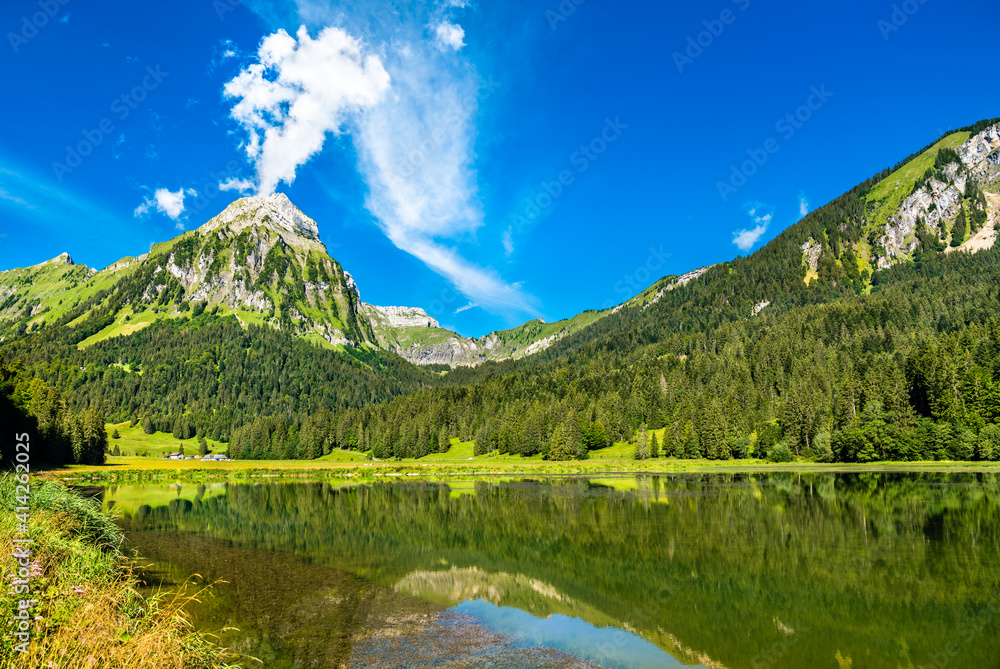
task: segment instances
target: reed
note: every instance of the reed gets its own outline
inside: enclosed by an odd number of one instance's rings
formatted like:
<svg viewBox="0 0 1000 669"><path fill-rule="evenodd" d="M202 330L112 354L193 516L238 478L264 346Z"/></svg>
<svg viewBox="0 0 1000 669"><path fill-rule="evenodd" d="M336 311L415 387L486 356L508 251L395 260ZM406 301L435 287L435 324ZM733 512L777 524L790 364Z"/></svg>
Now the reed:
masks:
<svg viewBox="0 0 1000 669"><path fill-rule="evenodd" d="M0 596L0 603L8 629L0 631L0 666L39 669L73 668L124 669L168 668L185 669L223 669L234 659L229 652L213 644L209 636L195 630L184 606L199 599L211 586L199 585L194 578L173 592L162 591L148 597L140 593L136 563L123 551L123 534L95 499L84 498L56 482L32 484L31 507L27 538L33 539L28 594L14 594L14 539L21 538L14 515L15 482L9 474L0 477L0 541L5 585ZM31 637L25 654L19 651L9 629L21 599L30 599Z"/></svg>

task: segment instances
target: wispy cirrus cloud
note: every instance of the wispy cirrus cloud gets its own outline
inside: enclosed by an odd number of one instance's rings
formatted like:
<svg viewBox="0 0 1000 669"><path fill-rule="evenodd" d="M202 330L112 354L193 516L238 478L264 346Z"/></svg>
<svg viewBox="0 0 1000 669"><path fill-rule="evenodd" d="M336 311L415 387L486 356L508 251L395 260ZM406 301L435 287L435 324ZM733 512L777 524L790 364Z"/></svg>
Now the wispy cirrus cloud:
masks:
<svg viewBox="0 0 1000 669"><path fill-rule="evenodd" d="M70 188L53 182L50 174L39 174L0 153L0 213L9 225L14 220L32 234L61 242L74 234L67 230L67 221L72 221L74 229L86 230L88 236L109 234L118 235L126 227L118 214L86 196L77 194Z"/></svg>
<svg viewBox="0 0 1000 669"><path fill-rule="evenodd" d="M22 198L9 192L6 188L0 186L0 199L20 205L28 209L35 209L35 207Z"/></svg>
<svg viewBox="0 0 1000 669"><path fill-rule="evenodd" d="M536 300L515 283L508 283L495 270L477 265L465 258L457 245L474 239L484 222L474 166L480 79L472 63L462 57L465 35L456 13L468 4L463 0L415 2L337 4L297 0L293 14L306 25L292 38L280 30L264 39L256 61L226 86L226 92L239 101L232 114L248 133L247 151L258 167L258 189L263 192L294 179L296 170L320 149L326 135L349 131L358 154L358 169L368 188L366 205L385 235L399 248L417 257L472 301L489 310L536 314ZM352 104L309 105L312 116L309 151L276 150L279 160L262 160L269 139L278 148L297 121L289 113L293 106L316 99L330 82L314 80L305 70L307 64L296 65L295 85L290 87L289 55L333 33L341 46L352 40L351 52L324 49L324 53L368 86L351 89L359 93L346 99ZM248 5L264 18L283 17L287 24L290 2L278 7L251 0ZM319 67L329 79L330 67Z"/></svg>
<svg viewBox="0 0 1000 669"><path fill-rule="evenodd" d="M799 213L801 217L806 216L809 212L809 203L804 193L800 193L799 198Z"/></svg>

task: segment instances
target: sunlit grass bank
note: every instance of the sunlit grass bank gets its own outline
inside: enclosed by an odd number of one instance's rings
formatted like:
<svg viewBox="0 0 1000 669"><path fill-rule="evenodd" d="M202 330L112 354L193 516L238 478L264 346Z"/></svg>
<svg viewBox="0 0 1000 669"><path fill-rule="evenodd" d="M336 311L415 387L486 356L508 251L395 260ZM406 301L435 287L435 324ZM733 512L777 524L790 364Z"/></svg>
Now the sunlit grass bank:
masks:
<svg viewBox="0 0 1000 669"><path fill-rule="evenodd" d="M380 461L335 459L299 460L241 460L225 462L176 461L141 458L110 458L105 466L72 465L47 471L43 476L61 479L74 484L99 483L175 483L197 481L252 480L274 478L378 480L400 477L447 477L470 478L588 476L646 474L794 472L1000 472L1000 463L932 461L924 462L880 462L861 464L798 462L778 464L759 460L719 461L664 458L636 461L628 457L593 457L589 460L556 462L508 455L493 455L454 460L425 458Z"/></svg>
<svg viewBox="0 0 1000 669"><path fill-rule="evenodd" d="M98 502L85 499L54 482L32 484L28 535L20 534L14 514L16 490L11 475L0 476L0 548L4 556L4 586L0 601L8 627L21 599L31 601L28 615L31 635L24 654L14 646L19 642L5 629L0 637L0 663L2 667L39 669L74 668L127 669L158 668L197 669L227 666L223 652L202 635L194 632L182 606L199 593L189 589L179 593L143 597L138 590L139 583L129 559L121 549L122 535L109 516L101 512ZM13 560L14 539L34 539L28 568L28 593L13 593L14 572L21 567Z"/></svg>
<svg viewBox="0 0 1000 669"><path fill-rule="evenodd" d="M140 424L132 425L128 422L114 424L107 424L106 429L110 437L117 431L120 438L109 438L109 449L117 447L122 456L142 457L151 460L160 459L167 454L183 450L186 455L199 455L199 442L198 438L179 440L169 433L163 432L145 433ZM224 453L227 445L210 439L205 439L210 453Z"/></svg>
<svg viewBox="0 0 1000 669"><path fill-rule="evenodd" d="M371 459L369 454L338 449L314 460L237 460L225 462L203 462L198 459L164 460L163 455L183 450L186 455L198 455L198 439L178 440L168 433L145 434L140 425L107 424L108 434L118 431L119 439L109 439L109 448L118 447L121 456L109 456L104 466L73 465L53 470L45 474L74 482L161 482L279 477L331 478L372 478L402 476L549 476L648 473L715 473L787 471L1000 471L1000 463L931 461L927 462L878 462L859 465L839 463L826 464L804 461L778 464L759 459L730 460L680 459L664 456L640 461L634 460L635 444L617 442L606 448L590 451L586 460L550 461L539 455L528 457L494 452L478 456L474 454L474 442L451 438L451 448L445 453L432 453L421 458ZM207 440L212 453L226 453L227 444ZM665 431L661 429L648 432L662 443Z"/></svg>

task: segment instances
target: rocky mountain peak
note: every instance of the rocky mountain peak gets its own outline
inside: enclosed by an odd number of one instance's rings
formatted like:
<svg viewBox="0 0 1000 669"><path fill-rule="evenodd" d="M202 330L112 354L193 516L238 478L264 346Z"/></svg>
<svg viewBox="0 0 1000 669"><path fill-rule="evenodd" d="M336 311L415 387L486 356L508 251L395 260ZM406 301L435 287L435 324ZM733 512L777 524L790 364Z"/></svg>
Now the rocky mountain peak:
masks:
<svg viewBox="0 0 1000 669"><path fill-rule="evenodd" d="M270 195L260 195L242 198L233 202L220 214L200 228L202 233L207 233L226 226L235 232L251 227L265 227L281 232L291 233L309 240L319 241L319 233L317 223L307 216L292 203L284 193L277 193Z"/></svg>
<svg viewBox="0 0 1000 669"><path fill-rule="evenodd" d="M40 264L40 266L45 265L67 265L71 266L75 265L73 260L69 253L64 252L58 256Z"/></svg>
<svg viewBox="0 0 1000 669"><path fill-rule="evenodd" d="M423 327L440 328L439 324L437 320L429 316L422 308L393 306L375 306L374 308L383 314L392 327Z"/></svg>

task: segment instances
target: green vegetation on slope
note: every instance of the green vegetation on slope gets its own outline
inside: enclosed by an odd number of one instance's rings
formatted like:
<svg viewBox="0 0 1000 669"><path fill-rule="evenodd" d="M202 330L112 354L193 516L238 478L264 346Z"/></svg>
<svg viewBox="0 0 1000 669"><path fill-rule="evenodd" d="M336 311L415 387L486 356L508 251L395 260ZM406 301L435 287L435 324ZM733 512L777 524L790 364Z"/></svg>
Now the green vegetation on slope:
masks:
<svg viewBox="0 0 1000 669"><path fill-rule="evenodd" d="M282 331L253 326L241 327L234 317L220 317L210 311L192 312L182 318L162 319L132 335L97 341L82 350L77 347L82 327L52 327L33 332L8 344L6 348L23 363L26 371L63 389L75 409L100 409L111 424L150 418L160 431L173 432L175 422L187 420L195 435L226 442L233 431L261 414L285 414L290 425L322 410L363 406L383 401L430 384L435 377L391 354L354 348L337 353L308 343Z"/></svg>
<svg viewBox="0 0 1000 669"><path fill-rule="evenodd" d="M104 669L160 669L164 667L205 669L225 667L225 654L201 635L193 632L182 606L198 592L161 593L148 599L137 592L140 584L122 547L122 533L109 516L101 512L98 501L84 499L57 483L32 484L30 510L26 533L20 531L10 510L22 503L16 500L15 478L6 474L0 478L0 503L8 512L0 515L0 548L7 557L17 553L16 539L31 538L30 554L24 559L26 578L13 580L0 594L0 607L9 614L21 611L21 601L30 605L23 610L31 634L25 646L17 647L21 640L6 632L0 639L0 664L11 669L46 667L100 667Z"/></svg>
<svg viewBox="0 0 1000 669"><path fill-rule="evenodd" d="M633 442L643 426L657 432L659 450L670 457L719 459L765 453L781 459L802 454L822 460L867 461L876 459L991 458L997 384L995 320L997 251L942 259L937 247L920 246L917 263L871 274L874 255L867 213L871 202L894 197L960 140L971 128L953 133L810 214L753 255L710 267L691 283L661 293L671 279L663 279L621 309L586 313L556 324L533 321L498 336L511 351L546 337L560 337L536 355L438 374L439 368L419 370L395 357L360 348L331 352L290 336L294 329L240 328L223 310L197 305L183 312L185 289L164 269L169 261L188 268L199 254L237 259L251 252L254 230L227 240L215 234L191 234L174 241L168 258L161 248L113 290L96 294L44 328L14 337L3 346L24 362L26 371L61 389L75 410L103 411L111 422L151 420L159 430L228 440L231 454L251 458L314 458L338 450L370 451L377 458L423 456L448 451L450 440L475 441L474 452L581 458L614 442ZM260 275L243 279L273 298L284 295L300 307L305 278L344 280L337 265L328 267L300 249L279 242L268 249ZM172 314L128 336L103 339L126 326L119 314L140 304ZM808 283L802 247L811 241L821 245L813 280ZM293 312L278 308L275 314L255 313L258 322L272 324ZM421 329L413 338L445 336L439 330Z"/></svg>
<svg viewBox="0 0 1000 669"><path fill-rule="evenodd" d="M911 160L891 173L867 193L866 202L870 209L868 218L874 228L883 228L890 216L896 214L906 197L910 195L927 170L934 166L939 152L945 149L953 149L967 140L972 133L966 131L948 134Z"/></svg>

